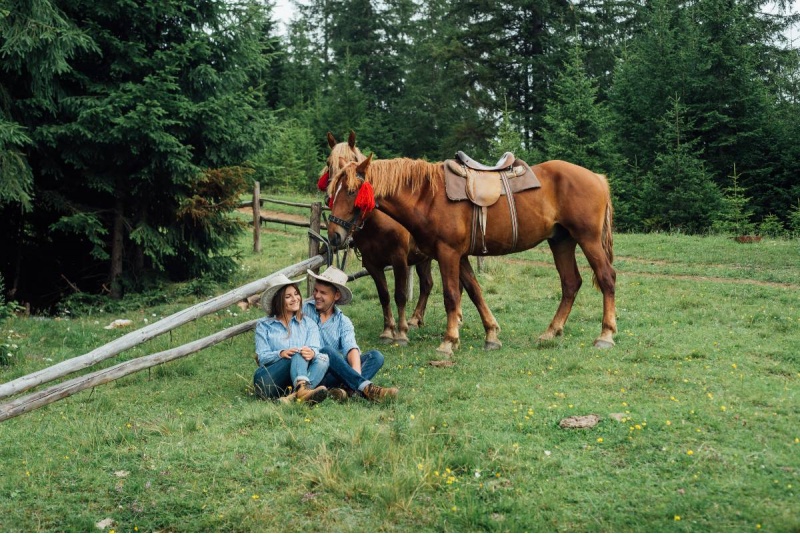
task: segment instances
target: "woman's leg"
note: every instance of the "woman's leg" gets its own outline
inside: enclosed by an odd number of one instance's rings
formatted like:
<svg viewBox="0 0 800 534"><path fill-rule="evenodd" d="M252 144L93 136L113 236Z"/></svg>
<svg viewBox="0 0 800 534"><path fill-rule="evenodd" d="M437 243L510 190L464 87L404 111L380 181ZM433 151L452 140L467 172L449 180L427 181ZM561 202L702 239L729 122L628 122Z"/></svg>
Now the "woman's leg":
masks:
<svg viewBox="0 0 800 534"><path fill-rule="evenodd" d="M266 399L277 398L286 395L288 387L292 385L290 374L290 360L286 359L281 359L266 367L259 366L254 375L254 386L256 396L261 399Z"/></svg>
<svg viewBox="0 0 800 534"><path fill-rule="evenodd" d="M320 353L313 359L309 362L305 360L299 352L292 355L290 373L292 384L296 385L300 381L306 381L312 389L319 385L328 369L329 361L327 354Z"/></svg>
<svg viewBox="0 0 800 534"><path fill-rule="evenodd" d="M329 367L329 358L327 354L319 353L308 365L308 380L311 388L316 388L321 383L327 372Z"/></svg>

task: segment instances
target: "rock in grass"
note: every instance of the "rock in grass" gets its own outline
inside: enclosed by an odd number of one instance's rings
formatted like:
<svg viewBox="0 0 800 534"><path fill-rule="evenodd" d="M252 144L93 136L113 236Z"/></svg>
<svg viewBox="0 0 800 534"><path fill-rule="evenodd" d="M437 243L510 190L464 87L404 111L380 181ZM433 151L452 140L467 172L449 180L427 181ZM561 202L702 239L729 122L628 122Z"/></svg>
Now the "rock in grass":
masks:
<svg viewBox="0 0 800 534"><path fill-rule="evenodd" d="M573 416L560 420L559 426L564 429L592 428L599 423L600 419L597 415L591 414L590 415L578 416Z"/></svg>

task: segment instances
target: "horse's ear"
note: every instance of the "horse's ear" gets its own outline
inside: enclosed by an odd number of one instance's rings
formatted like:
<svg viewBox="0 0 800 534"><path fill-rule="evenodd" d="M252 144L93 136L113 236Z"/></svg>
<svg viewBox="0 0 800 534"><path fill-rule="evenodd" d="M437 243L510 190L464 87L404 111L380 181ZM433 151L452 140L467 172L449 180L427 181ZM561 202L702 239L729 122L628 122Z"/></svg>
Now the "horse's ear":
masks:
<svg viewBox="0 0 800 534"><path fill-rule="evenodd" d="M354 131L350 129L350 132L348 140L348 144L352 150L355 148L356 139L356 135Z"/></svg>
<svg viewBox="0 0 800 534"><path fill-rule="evenodd" d="M360 163L357 167L357 172L360 174L364 174L370 165L374 153L370 153L369 157L365 160Z"/></svg>
<svg viewBox="0 0 800 534"><path fill-rule="evenodd" d="M330 131L328 132L327 133L327 137L328 143L330 148L332 148L337 144L335 139L332 133Z"/></svg>

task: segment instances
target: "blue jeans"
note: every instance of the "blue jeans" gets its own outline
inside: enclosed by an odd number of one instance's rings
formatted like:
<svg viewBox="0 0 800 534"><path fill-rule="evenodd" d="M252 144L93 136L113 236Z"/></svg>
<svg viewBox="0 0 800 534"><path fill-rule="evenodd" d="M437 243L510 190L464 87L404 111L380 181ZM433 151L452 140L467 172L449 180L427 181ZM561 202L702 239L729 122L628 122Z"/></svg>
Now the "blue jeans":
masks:
<svg viewBox="0 0 800 534"><path fill-rule="evenodd" d="M327 353L319 353L311 362L307 362L298 352L291 359L282 358L266 366L259 366L254 375L254 385L256 396L262 399L277 398L287 395L289 387L297 384L298 380L306 380L311 388L317 387L324 378L329 366Z"/></svg>
<svg viewBox="0 0 800 534"><path fill-rule="evenodd" d="M331 347L322 347L321 352L329 355L329 369L321 384L329 388L348 388L355 391L361 391L368 385L384 364L384 357L378 350L372 350L361 354L361 373L357 373L350 365L342 354Z"/></svg>

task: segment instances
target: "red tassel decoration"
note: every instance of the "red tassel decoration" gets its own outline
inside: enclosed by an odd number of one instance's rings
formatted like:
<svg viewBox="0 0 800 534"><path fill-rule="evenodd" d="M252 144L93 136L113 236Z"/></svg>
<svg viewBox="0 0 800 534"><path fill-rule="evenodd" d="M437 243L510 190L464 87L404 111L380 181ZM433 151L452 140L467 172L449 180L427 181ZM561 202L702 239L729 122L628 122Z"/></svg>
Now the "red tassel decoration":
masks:
<svg viewBox="0 0 800 534"><path fill-rule="evenodd" d="M329 174L327 170L320 178L318 182L317 186L320 191L325 191L327 188L328 184Z"/></svg>
<svg viewBox="0 0 800 534"><path fill-rule="evenodd" d="M360 188L354 203L354 206L362 211L362 216L364 216L375 208L376 204L375 200L374 191L370 183L365 181Z"/></svg>

